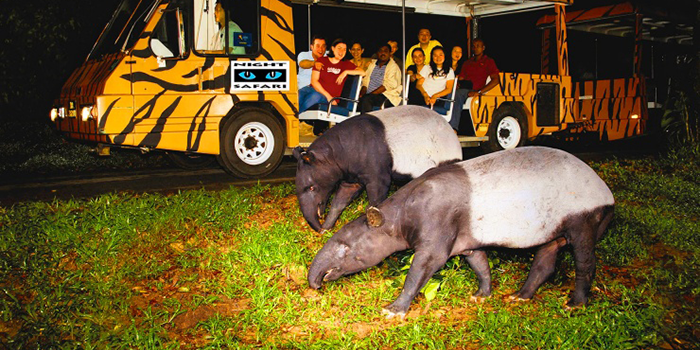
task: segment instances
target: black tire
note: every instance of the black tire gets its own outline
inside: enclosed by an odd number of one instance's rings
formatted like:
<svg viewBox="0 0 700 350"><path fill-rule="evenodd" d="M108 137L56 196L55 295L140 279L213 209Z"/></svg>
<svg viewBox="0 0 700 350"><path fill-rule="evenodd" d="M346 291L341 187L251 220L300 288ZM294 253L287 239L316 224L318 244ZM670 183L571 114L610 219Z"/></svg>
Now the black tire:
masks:
<svg viewBox="0 0 700 350"><path fill-rule="evenodd" d="M212 165L216 163L216 157L212 155L178 152L172 151L174 152L166 152L166 155L169 161L174 165L180 168L188 170L195 170L207 168L211 167Z"/></svg>
<svg viewBox="0 0 700 350"><path fill-rule="evenodd" d="M221 130L220 139L220 154L217 159L222 167L229 173L237 177L246 178L262 177L271 173L280 165L284 152L284 136L282 127L276 118L270 113L262 109L250 107L242 110L227 118Z"/></svg>
<svg viewBox="0 0 700 350"><path fill-rule="evenodd" d="M499 107L494 114L492 122L487 133L489 140L482 145L483 150L488 153L503 150L524 146L526 144L528 131L527 124L525 117L517 108L509 105Z"/></svg>

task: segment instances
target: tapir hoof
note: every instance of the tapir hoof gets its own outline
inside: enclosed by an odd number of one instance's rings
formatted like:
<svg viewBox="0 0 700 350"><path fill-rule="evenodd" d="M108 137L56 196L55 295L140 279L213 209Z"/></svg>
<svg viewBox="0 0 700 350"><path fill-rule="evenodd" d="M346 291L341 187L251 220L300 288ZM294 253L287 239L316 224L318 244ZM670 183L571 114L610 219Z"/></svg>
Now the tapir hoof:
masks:
<svg viewBox="0 0 700 350"><path fill-rule="evenodd" d="M564 309L567 310L573 310L573 309L585 307L587 300L583 301L577 301L572 298L564 305Z"/></svg>
<svg viewBox="0 0 700 350"><path fill-rule="evenodd" d="M525 298L521 297L519 293L514 293L516 294L509 295L507 298L508 301L515 302L519 302L528 301L532 299L530 298Z"/></svg>
<svg viewBox="0 0 700 350"><path fill-rule="evenodd" d="M474 295L470 297L470 302L480 304L484 302L488 297L489 296L480 296Z"/></svg>
<svg viewBox="0 0 700 350"><path fill-rule="evenodd" d="M382 311L382 315L386 315L385 316L387 320L392 319L397 317L401 319L402 320L405 318L406 314L405 312L400 312L396 313L385 308L383 308Z"/></svg>

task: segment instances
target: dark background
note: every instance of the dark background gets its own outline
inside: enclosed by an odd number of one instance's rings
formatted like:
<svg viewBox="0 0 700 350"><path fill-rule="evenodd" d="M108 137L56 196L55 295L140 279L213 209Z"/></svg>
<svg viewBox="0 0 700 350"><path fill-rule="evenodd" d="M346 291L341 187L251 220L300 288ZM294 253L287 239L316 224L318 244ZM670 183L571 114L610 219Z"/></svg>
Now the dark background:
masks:
<svg viewBox="0 0 700 350"><path fill-rule="evenodd" d="M52 1L30 0L0 0L0 37L2 41L0 52L0 121L48 120L48 112L63 83L74 69L82 63L120 0L72 0ZM540 35L534 24L543 14L554 13L552 9L482 19L480 23L480 36L487 42L487 54L494 58L502 71L538 72L540 55ZM349 41L360 40L366 47L365 56L371 56L379 45L391 39L398 41L401 48L401 14L316 6L312 6L312 32L321 34L331 41L340 36ZM422 27L430 28L434 39L438 39L449 51L455 45L466 45L466 22L464 18L415 14L407 14L406 48L417 43L417 32ZM294 13L297 53L308 49L308 35L307 6L294 4ZM697 12L697 0L667 0L662 2L666 8ZM576 0L574 5L566 9L570 11L624 1L618 0ZM578 46L570 45L570 55L584 62L591 58L591 48L582 44ZM632 55L618 53L625 47L614 43L598 48L611 58ZM638 2L658 5L661 0L636 0Z"/></svg>

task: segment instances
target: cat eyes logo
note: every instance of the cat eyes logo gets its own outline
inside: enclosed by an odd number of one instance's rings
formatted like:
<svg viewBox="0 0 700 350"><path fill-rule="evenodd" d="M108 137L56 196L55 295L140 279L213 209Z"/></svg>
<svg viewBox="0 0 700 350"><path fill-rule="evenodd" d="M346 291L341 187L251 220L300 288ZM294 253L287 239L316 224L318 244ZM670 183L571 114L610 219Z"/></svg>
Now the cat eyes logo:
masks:
<svg viewBox="0 0 700 350"><path fill-rule="evenodd" d="M289 91L289 61L247 61L243 62L233 61L231 63L231 92L242 91Z"/></svg>

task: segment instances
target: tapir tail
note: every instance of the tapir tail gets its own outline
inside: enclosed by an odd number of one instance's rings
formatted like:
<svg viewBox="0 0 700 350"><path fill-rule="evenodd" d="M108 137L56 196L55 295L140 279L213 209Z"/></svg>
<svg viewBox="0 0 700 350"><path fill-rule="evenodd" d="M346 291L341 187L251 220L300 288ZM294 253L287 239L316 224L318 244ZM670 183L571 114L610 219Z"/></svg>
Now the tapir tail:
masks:
<svg viewBox="0 0 700 350"><path fill-rule="evenodd" d="M603 219L601 220L596 233L596 241L599 241L602 237L612 219L614 215L614 205L605 206L602 210L602 215Z"/></svg>

